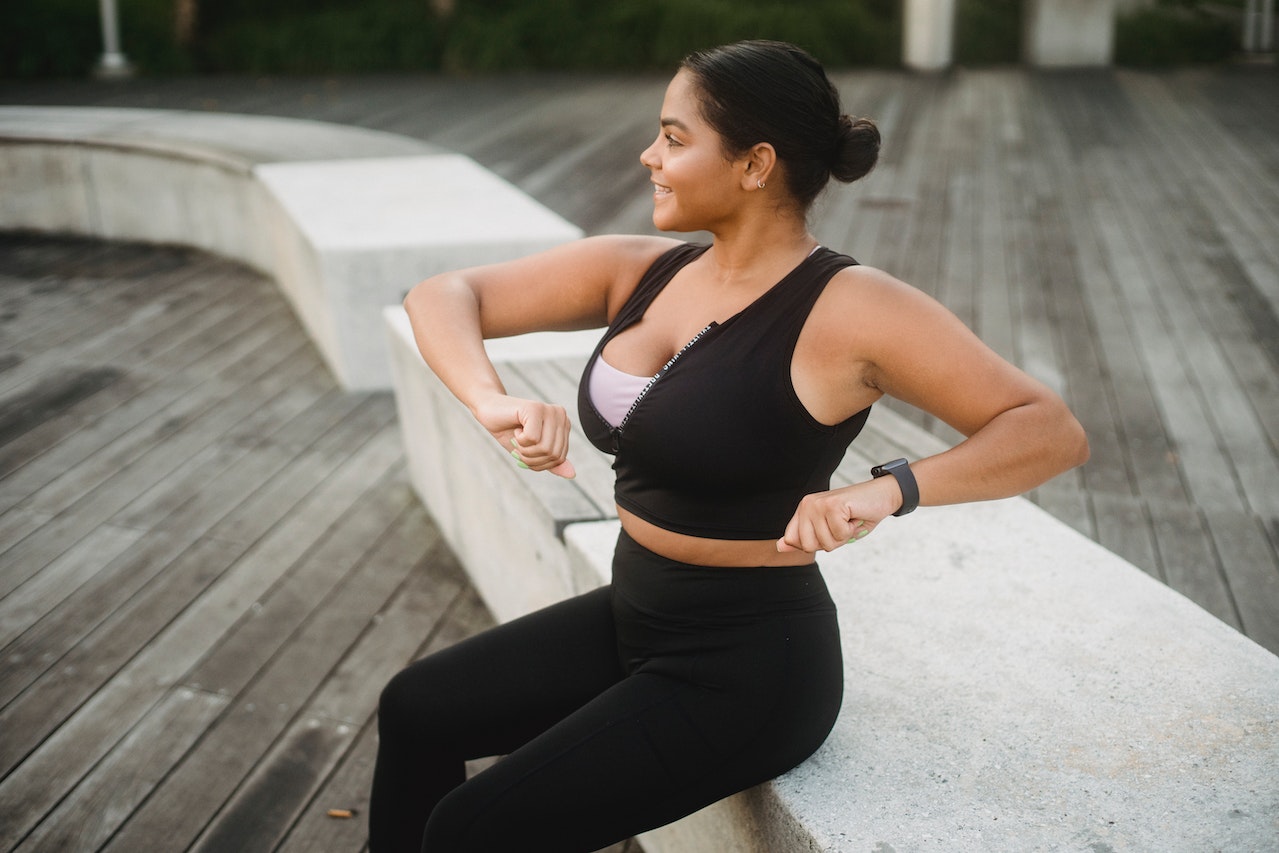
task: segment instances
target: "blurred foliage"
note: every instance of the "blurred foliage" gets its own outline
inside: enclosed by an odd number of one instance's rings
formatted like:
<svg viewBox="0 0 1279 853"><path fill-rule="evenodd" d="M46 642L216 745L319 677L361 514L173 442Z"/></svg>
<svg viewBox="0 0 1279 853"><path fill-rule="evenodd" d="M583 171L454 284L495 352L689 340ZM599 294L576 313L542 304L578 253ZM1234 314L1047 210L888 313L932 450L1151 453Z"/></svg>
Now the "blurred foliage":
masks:
<svg viewBox="0 0 1279 853"><path fill-rule="evenodd" d="M80 75L88 71L102 51L102 45L97 4L76 0L5 0L0 5L0 75L26 77Z"/></svg>
<svg viewBox="0 0 1279 853"><path fill-rule="evenodd" d="M319 4L313 10L286 10L273 17L259 12L239 17L227 17L222 25L208 30L196 45L200 70L299 73L355 72L437 70L446 31L424 2L382 2L353 5Z"/></svg>
<svg viewBox="0 0 1279 853"><path fill-rule="evenodd" d="M801 5L773 0L616 0L604 3L587 0L545 0L536 4L491 0L461 5L449 35L442 65L449 70L484 71L538 68L569 69L668 69L693 50L747 38L772 38L798 43L832 66L894 64L900 56L900 29L894 0L811 0Z"/></svg>
<svg viewBox="0 0 1279 853"><path fill-rule="evenodd" d="M447 69L461 73L534 69L668 69L691 50L744 38L777 38L802 44L831 66L896 64L900 55L899 0L680 0L423 0L118 0L124 52L142 73L207 72L319 72ZM81 76L91 69L102 52L98 4L92 0L4 0L0 5L0 76ZM184 2L195 14L185 33L177 22Z"/></svg>
<svg viewBox="0 0 1279 853"><path fill-rule="evenodd" d="M1191 0L1161 0L1156 5L1121 17L1117 20L1115 36L1115 60L1117 64L1132 66L1161 66L1219 62L1229 59L1241 48L1241 2L1202 3Z"/></svg>
<svg viewBox="0 0 1279 853"><path fill-rule="evenodd" d="M1023 0L957 0L955 27L955 62L966 65L1014 64L1020 61Z"/></svg>
<svg viewBox="0 0 1279 853"><path fill-rule="evenodd" d="M124 52L142 73L232 72L303 73L438 70L461 73L539 69L572 70L667 70L692 50L746 38L774 38L798 43L831 67L899 65L901 52L902 0L476 0L118 0ZM0 77L79 76L89 72L103 51L96 0L0 0ZM1117 27L1117 60L1125 65L1209 61L1229 56L1239 43L1237 19L1203 11L1238 5L1242 0L1161 0L1155 8L1122 18ZM1017 62L1020 54L1021 0L957 0L956 61L971 65Z"/></svg>

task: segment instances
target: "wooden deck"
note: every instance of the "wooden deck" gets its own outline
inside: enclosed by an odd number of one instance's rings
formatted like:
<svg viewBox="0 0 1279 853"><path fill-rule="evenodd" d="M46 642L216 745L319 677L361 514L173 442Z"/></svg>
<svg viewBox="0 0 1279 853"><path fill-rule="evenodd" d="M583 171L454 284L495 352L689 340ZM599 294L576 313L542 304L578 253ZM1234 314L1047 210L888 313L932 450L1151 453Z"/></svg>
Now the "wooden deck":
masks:
<svg viewBox="0 0 1279 853"><path fill-rule="evenodd" d="M372 745L368 721L381 683L406 659L486 624L487 617L405 484L390 396L339 392L271 284L237 266L184 251L4 237L0 251L0 850L360 850L364 821L326 818L327 808L364 808ZM1039 504L1279 653L1279 151L1279 78L1271 68L1166 73L1035 74L1005 69L930 77L876 71L838 75L849 109L879 118L887 141L880 167L864 183L832 193L815 219L820 239L933 292L1001 352L1061 391L1087 424L1094 461L1033 494ZM647 178L635 160L652 133L664 79L549 76L458 80L401 76L351 79L238 79L0 84L0 103L166 107L309 117L399 132L465 152L592 233L649 231Z"/></svg>
<svg viewBox="0 0 1279 853"><path fill-rule="evenodd" d="M0 851L360 851L365 845L365 815L374 744L372 717L381 685L408 660L492 623L407 484L393 398L387 393L342 393L272 283L236 264L181 250L0 235L0 401ZM354 810L354 819L330 818L328 809Z"/></svg>

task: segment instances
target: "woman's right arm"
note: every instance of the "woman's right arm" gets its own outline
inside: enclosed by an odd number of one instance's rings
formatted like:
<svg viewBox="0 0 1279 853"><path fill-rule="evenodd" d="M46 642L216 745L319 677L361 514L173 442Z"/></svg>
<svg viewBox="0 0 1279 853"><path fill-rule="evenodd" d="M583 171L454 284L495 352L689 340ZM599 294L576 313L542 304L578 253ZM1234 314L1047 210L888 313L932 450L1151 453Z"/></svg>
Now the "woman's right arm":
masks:
<svg viewBox="0 0 1279 853"><path fill-rule="evenodd" d="M483 340L535 331L564 331L604 326L620 307L651 263L677 242L663 238L607 236L584 239L517 260L444 273L421 282L410 291L404 303L419 351L435 374L509 453L533 470L551 470L566 477L573 474L567 459L569 420L563 407L508 396L483 346Z"/></svg>

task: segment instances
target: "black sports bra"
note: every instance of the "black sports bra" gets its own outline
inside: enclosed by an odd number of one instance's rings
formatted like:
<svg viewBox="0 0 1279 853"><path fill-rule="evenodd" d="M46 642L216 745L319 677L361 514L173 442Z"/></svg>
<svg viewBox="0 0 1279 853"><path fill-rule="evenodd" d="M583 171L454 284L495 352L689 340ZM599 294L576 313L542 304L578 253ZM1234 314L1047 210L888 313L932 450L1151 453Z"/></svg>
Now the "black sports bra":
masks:
<svg viewBox="0 0 1279 853"><path fill-rule="evenodd" d="M649 383L619 425L613 428L596 410L589 394L589 376L608 341L643 317L649 305L679 270L706 251L708 245L684 244L666 252L650 267L606 331L587 364L578 392L579 419L592 445L615 456L615 498L618 505L660 528L699 537L734 540L774 539L780 537L803 495L829 489L830 477L869 416L869 406L838 425L824 425L813 418L800 401L791 382L791 359L797 340L814 303L834 274L857 261L822 247L816 251L756 301L723 323L711 323L674 356Z"/></svg>

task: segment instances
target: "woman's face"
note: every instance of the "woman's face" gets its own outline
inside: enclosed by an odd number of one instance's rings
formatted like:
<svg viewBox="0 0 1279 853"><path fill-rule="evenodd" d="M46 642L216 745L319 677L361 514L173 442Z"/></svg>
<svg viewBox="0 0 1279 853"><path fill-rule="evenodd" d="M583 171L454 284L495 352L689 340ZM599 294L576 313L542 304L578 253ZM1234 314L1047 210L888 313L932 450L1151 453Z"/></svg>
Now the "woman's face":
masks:
<svg viewBox="0 0 1279 853"><path fill-rule="evenodd" d="M715 231L718 223L735 210L735 191L739 186L739 179L731 162L726 159L720 136L702 118L693 79L686 71L680 71L669 84L662 107L658 137L640 156L641 163L650 170L654 187L654 224L659 230L685 232L703 230Z"/></svg>

